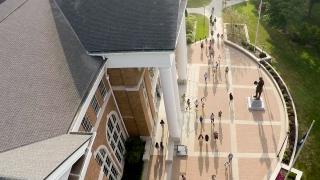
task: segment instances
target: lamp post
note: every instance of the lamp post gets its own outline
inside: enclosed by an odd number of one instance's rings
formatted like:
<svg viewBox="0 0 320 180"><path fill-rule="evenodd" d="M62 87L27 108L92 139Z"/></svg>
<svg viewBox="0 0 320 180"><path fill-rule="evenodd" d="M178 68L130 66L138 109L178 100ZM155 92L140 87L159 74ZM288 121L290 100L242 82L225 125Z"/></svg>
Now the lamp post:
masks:
<svg viewBox="0 0 320 180"><path fill-rule="evenodd" d="M203 8L204 12L203 17L204 15L203 26L203 32L205 28L205 17L206 19L205 14L205 4L203 4Z"/></svg>
<svg viewBox="0 0 320 180"><path fill-rule="evenodd" d="M256 44L257 40L259 27L261 14L262 2L262 0L260 0L259 9L259 14L258 21L256 29L255 39L254 46L254 53L256 49Z"/></svg>
<svg viewBox="0 0 320 180"><path fill-rule="evenodd" d="M313 120L307 132L298 143L296 153L294 158L290 166L289 167L288 171L285 177L285 180L287 180L288 176L291 171L291 170L297 159L306 141L315 122L315 120Z"/></svg>

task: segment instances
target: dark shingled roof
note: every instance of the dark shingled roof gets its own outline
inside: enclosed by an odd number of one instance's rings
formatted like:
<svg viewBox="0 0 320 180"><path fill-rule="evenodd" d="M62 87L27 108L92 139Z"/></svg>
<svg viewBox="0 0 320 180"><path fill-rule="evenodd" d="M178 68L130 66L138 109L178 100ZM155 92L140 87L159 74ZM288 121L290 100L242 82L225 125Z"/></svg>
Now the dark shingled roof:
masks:
<svg viewBox="0 0 320 180"><path fill-rule="evenodd" d="M8 0L0 4L0 10L7 8L6 15L0 15L1 18L5 17L0 23L0 118L0 152L15 148L52 137L67 133L79 106L104 62L87 55L85 50L60 11L52 1L50 4L49 0ZM16 8L12 8L15 3Z"/></svg>
<svg viewBox="0 0 320 180"><path fill-rule="evenodd" d="M181 21L181 16L185 10L186 0L55 0L68 20L84 46L90 52L106 52L129 51L143 51L166 50L171 50L175 49L178 28Z"/></svg>

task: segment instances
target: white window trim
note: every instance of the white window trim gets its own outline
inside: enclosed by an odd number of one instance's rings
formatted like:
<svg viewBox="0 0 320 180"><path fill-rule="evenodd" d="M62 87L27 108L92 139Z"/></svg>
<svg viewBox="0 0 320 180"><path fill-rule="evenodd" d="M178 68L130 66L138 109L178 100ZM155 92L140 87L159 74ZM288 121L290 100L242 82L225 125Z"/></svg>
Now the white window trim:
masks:
<svg viewBox="0 0 320 180"><path fill-rule="evenodd" d="M102 157L100 151L100 149L104 149L106 152L105 156L102 159L102 165L100 167L100 172L102 172L102 179L105 175L106 176L103 170L104 167L106 166L108 168L108 172L109 172L107 177L109 178L110 174L114 179L119 180L120 180L122 176L122 170L121 172L112 160L111 155L110 157L110 153L105 145L100 145L95 151L94 156L94 161L95 159L96 163L98 163L96 159L97 154L99 154L100 158ZM113 167L117 170L118 174L118 176L117 178L112 174L111 169ZM108 166L108 164L106 162L107 157L109 157L110 161L110 166Z"/></svg>
<svg viewBox="0 0 320 180"><path fill-rule="evenodd" d="M123 168L124 164L125 158L123 153L121 153L118 147L118 142L119 140L121 144L122 143L124 150L125 153L126 151L125 146L125 142L122 142L121 135L121 133L126 141L127 137L125 133L124 128L122 125L121 120L117 112L116 111L112 111L107 115L106 128L106 138L108 142L108 144L111 148L113 153L117 160L119 164L121 164ZM109 142L108 137L108 130L109 132L108 124L109 120L112 121L113 126L114 124L113 132L110 132L110 135L111 139ZM113 137L114 131L117 131L116 125L118 124L120 128L120 132L116 133L118 134L118 141L116 142ZM121 162L120 163L117 157L116 158L116 153L117 149L119 153L121 158ZM116 122L114 123L112 119L112 115L115 115L116 119ZM111 144L112 140L114 142L115 148L116 149L112 149Z"/></svg>

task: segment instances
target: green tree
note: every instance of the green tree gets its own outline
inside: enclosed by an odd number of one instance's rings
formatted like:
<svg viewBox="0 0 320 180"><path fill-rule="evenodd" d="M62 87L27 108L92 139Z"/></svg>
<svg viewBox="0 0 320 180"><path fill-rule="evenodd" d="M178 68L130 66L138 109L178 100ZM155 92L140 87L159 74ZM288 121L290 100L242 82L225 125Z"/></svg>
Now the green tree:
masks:
<svg viewBox="0 0 320 180"><path fill-rule="evenodd" d="M306 8L306 4L304 1L298 0L289 0L285 1L281 0L266 0L264 6L265 4L265 12L268 17L269 22L270 24L279 28L283 30L288 33L290 33L290 31L295 31L302 21L305 13Z"/></svg>
<svg viewBox="0 0 320 180"><path fill-rule="evenodd" d="M320 0L308 0L308 6L307 15L310 19L311 15L311 13L313 8L315 4L320 2Z"/></svg>

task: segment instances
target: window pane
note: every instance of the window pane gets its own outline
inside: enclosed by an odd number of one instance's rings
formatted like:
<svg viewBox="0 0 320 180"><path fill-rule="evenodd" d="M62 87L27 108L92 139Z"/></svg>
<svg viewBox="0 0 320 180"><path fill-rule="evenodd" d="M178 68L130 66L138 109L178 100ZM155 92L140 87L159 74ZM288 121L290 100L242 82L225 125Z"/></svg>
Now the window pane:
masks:
<svg viewBox="0 0 320 180"><path fill-rule="evenodd" d="M103 169L103 173L104 171L105 176L108 176L108 171L109 173L108 167L104 166Z"/></svg>
<svg viewBox="0 0 320 180"><path fill-rule="evenodd" d="M113 131L113 129L114 127L110 119L108 121L108 128L111 134Z"/></svg>
<svg viewBox="0 0 320 180"><path fill-rule="evenodd" d="M119 162L121 163L122 158L117 150L116 152L115 150L115 154Z"/></svg>
<svg viewBox="0 0 320 180"><path fill-rule="evenodd" d="M86 132L91 132L93 125L92 127L91 121L87 118L89 117L85 116L84 117L81 123L81 124L83 128Z"/></svg>
<svg viewBox="0 0 320 180"><path fill-rule="evenodd" d="M118 123L116 126L118 132L120 133L120 128Z"/></svg>
<svg viewBox="0 0 320 180"><path fill-rule="evenodd" d="M107 131L108 142L109 141L110 141L111 136L110 131Z"/></svg>
<svg viewBox="0 0 320 180"><path fill-rule="evenodd" d="M91 102L92 107L94 110L96 114L97 115L100 109L100 107L97 101L96 96L94 96Z"/></svg>
<svg viewBox="0 0 320 180"><path fill-rule="evenodd" d="M97 162L99 165L100 167L103 163L103 162L98 152L96 155L96 158L95 158Z"/></svg>
<svg viewBox="0 0 320 180"><path fill-rule="evenodd" d="M102 157L104 158L106 153L106 150L101 148L99 151Z"/></svg>
<svg viewBox="0 0 320 180"><path fill-rule="evenodd" d="M118 174L117 170L113 167L115 166L112 166L111 169L111 171L115 178L116 177L117 179Z"/></svg>
<svg viewBox="0 0 320 180"><path fill-rule="evenodd" d="M113 150L115 149L115 145L112 139L111 142L112 143L110 143Z"/></svg>
<svg viewBox="0 0 320 180"><path fill-rule="evenodd" d="M103 98L105 97L106 93L106 88L103 82L103 79L99 84L98 88L100 93Z"/></svg>
<svg viewBox="0 0 320 180"><path fill-rule="evenodd" d="M121 141L119 141L118 146L118 148L121 154L124 154L124 149L122 144Z"/></svg>
<svg viewBox="0 0 320 180"><path fill-rule="evenodd" d="M115 115L113 114L111 115L114 123L116 123L116 119L117 120Z"/></svg>
<svg viewBox="0 0 320 180"><path fill-rule="evenodd" d="M122 133L121 132L120 137L121 138L123 145L125 143L125 139Z"/></svg>
<svg viewBox="0 0 320 180"><path fill-rule="evenodd" d="M114 180L113 176L110 174L109 176L109 180Z"/></svg>
<svg viewBox="0 0 320 180"><path fill-rule="evenodd" d="M106 163L110 168L111 161L108 155L105 161Z"/></svg>
<svg viewBox="0 0 320 180"><path fill-rule="evenodd" d="M114 132L113 136L114 142L117 142L118 140L118 136L117 132Z"/></svg>

